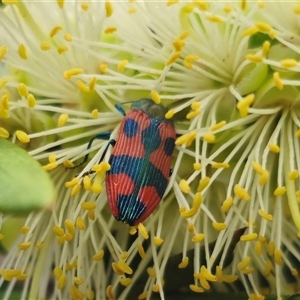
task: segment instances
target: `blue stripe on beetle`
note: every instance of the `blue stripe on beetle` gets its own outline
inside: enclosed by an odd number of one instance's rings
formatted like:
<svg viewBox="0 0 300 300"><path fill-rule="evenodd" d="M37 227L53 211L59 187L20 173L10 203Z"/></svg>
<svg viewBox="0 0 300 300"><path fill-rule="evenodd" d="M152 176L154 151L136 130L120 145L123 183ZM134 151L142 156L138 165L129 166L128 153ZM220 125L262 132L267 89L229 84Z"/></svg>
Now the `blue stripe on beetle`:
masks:
<svg viewBox="0 0 300 300"><path fill-rule="evenodd" d="M173 121L165 118L167 110L163 105L154 103L151 99L140 99L133 103L129 112L125 116L120 125L116 140L111 140L105 150L106 153L109 145L114 146L109 162L112 168L106 173L106 187L108 203L110 209L114 217L118 220L133 226L137 225L145 220L152 214L159 204L165 192L170 174L172 156L175 146L176 134ZM92 141L96 138L101 138L101 134L92 139L87 147L90 148ZM86 155L84 162L88 159ZM101 159L105 156L105 152Z"/></svg>

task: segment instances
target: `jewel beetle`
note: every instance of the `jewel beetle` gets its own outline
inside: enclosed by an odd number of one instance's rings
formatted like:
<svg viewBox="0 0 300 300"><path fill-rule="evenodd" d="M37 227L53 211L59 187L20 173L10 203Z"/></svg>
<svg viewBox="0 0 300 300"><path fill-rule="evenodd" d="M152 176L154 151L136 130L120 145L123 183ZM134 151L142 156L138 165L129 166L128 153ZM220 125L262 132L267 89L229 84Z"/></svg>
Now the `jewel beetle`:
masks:
<svg viewBox="0 0 300 300"><path fill-rule="evenodd" d="M113 149L109 161L111 168L106 174L106 188L108 203L111 212L116 219L132 226L137 225L145 220L152 214L159 204L165 192L170 175L172 155L175 147L176 134L173 121L165 118L167 110L162 104L156 104L150 99L145 98L135 101L131 106L130 110L126 115L120 106L116 107L125 115L118 131L116 140L110 140L101 159L102 160L109 145L113 145ZM87 147L90 147L92 139ZM101 135L94 137L101 138Z"/></svg>

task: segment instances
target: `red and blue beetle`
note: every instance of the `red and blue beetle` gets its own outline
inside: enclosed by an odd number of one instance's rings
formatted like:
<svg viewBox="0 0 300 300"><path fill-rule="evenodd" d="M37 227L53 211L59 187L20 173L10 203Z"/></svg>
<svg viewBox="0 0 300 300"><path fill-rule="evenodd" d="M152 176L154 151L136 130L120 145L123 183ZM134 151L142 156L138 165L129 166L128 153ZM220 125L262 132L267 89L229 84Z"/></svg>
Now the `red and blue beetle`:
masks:
<svg viewBox="0 0 300 300"><path fill-rule="evenodd" d="M170 175L172 155L175 145L176 134L173 121L165 118L167 110L163 105L154 103L151 99L140 99L132 104L130 112L127 115L119 105L117 109L125 115L120 125L116 140L111 140L108 145L101 159L102 160L109 145L114 146L109 161L111 167L106 176L106 188L109 207L114 217L118 220L133 226L137 225L149 217L158 206L165 192ZM101 133L90 141L88 148L91 146L91 142L96 138L101 138Z"/></svg>

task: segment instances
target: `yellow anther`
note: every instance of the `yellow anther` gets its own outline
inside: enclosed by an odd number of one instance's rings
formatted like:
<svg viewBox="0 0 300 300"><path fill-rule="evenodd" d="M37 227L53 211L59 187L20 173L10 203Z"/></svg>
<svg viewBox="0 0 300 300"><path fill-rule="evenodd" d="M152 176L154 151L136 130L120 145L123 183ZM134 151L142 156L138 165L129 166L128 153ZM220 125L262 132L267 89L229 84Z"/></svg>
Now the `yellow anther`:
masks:
<svg viewBox="0 0 300 300"><path fill-rule="evenodd" d="M89 91L92 92L94 91L97 81L96 77L92 77L88 85Z"/></svg>
<svg viewBox="0 0 300 300"><path fill-rule="evenodd" d="M259 294L255 294L253 293L251 294L250 294L248 299L251 300L264 300L265 298L266 297Z"/></svg>
<svg viewBox="0 0 300 300"><path fill-rule="evenodd" d="M155 269L151 267L148 267L147 270L148 275L152 278L156 279L157 277Z"/></svg>
<svg viewBox="0 0 300 300"><path fill-rule="evenodd" d="M184 62L184 66L188 69L192 69L193 65L192 63L198 61L199 59L200 58L196 55L189 55L185 57Z"/></svg>
<svg viewBox="0 0 300 300"><path fill-rule="evenodd" d="M222 21L222 20L219 16L215 15L207 15L206 18L208 20L215 23L221 23Z"/></svg>
<svg viewBox="0 0 300 300"><path fill-rule="evenodd" d="M73 38L71 34L70 33L66 33L64 36L64 39L68 42L72 42Z"/></svg>
<svg viewBox="0 0 300 300"><path fill-rule="evenodd" d="M77 195L81 188L80 184L76 184L76 185L72 187L71 193L71 197L75 197Z"/></svg>
<svg viewBox="0 0 300 300"><path fill-rule="evenodd" d="M202 167L203 166L199 163L195 163L194 162L193 167L195 171L200 171Z"/></svg>
<svg viewBox="0 0 300 300"><path fill-rule="evenodd" d="M63 164L66 168L70 168L74 167L74 164L69 160L65 160L63 163Z"/></svg>
<svg viewBox="0 0 300 300"><path fill-rule="evenodd" d="M40 46L41 50L45 51L49 51L47 50L51 49L51 45L49 43L45 42L41 42Z"/></svg>
<svg viewBox="0 0 300 300"><path fill-rule="evenodd" d="M180 269L186 268L189 262L189 258L188 257L184 257L182 261L178 266L179 270Z"/></svg>
<svg viewBox="0 0 300 300"><path fill-rule="evenodd" d="M270 256L272 256L274 253L275 249L275 245L274 241L270 241L267 246L267 251Z"/></svg>
<svg viewBox="0 0 300 300"><path fill-rule="evenodd" d="M145 291L138 296L138 300L142 300L146 299L148 295L148 291Z"/></svg>
<svg viewBox="0 0 300 300"><path fill-rule="evenodd" d="M182 31L179 37L181 39L186 39L189 35L189 31L187 30L183 31Z"/></svg>
<svg viewBox="0 0 300 300"><path fill-rule="evenodd" d="M82 284L84 281L82 278L78 277L75 276L73 279L74 283L78 285Z"/></svg>
<svg viewBox="0 0 300 300"><path fill-rule="evenodd" d="M145 259L146 258L146 254L144 249L142 245L143 244L138 243L137 245L138 251L142 259Z"/></svg>
<svg viewBox="0 0 300 300"><path fill-rule="evenodd" d="M58 280L57 283L57 288L60 290L64 288L67 282L67 276L64 274L62 274Z"/></svg>
<svg viewBox="0 0 300 300"><path fill-rule="evenodd" d="M20 44L18 48L18 53L21 58L25 60L27 60L28 56L26 47L22 44Z"/></svg>
<svg viewBox="0 0 300 300"><path fill-rule="evenodd" d="M4 77L5 78L1 78L0 81L0 89L6 85L8 81L8 78Z"/></svg>
<svg viewBox="0 0 300 300"><path fill-rule="evenodd" d="M258 30L262 32L266 32L266 33L270 32L272 28L269 24L262 22L257 22L255 25Z"/></svg>
<svg viewBox="0 0 300 300"><path fill-rule="evenodd" d="M233 9L232 6L231 6L228 4L226 4L223 8L223 9L226 13L230 13L232 10Z"/></svg>
<svg viewBox="0 0 300 300"><path fill-rule="evenodd" d="M111 16L113 13L113 7L110 1L106 1L105 3L106 17L111 17Z"/></svg>
<svg viewBox="0 0 300 300"><path fill-rule="evenodd" d="M257 241L254 246L254 250L258 258L259 257L260 257L262 253L262 244L258 241Z"/></svg>
<svg viewBox="0 0 300 300"><path fill-rule="evenodd" d="M281 66L285 68L290 68L295 67L299 64L298 63L295 59L285 59L280 61Z"/></svg>
<svg viewBox="0 0 300 300"><path fill-rule="evenodd" d="M248 256L247 256L243 258L241 262L237 264L237 269L241 271L245 269L250 264L251 260L252 259Z"/></svg>
<svg viewBox="0 0 300 300"><path fill-rule="evenodd" d="M234 187L234 191L235 195L238 199L242 199L248 201L250 200L250 196L246 190L247 189L242 188L239 184L236 184Z"/></svg>
<svg viewBox="0 0 300 300"><path fill-rule="evenodd" d="M85 210L91 210L96 208L96 204L95 202L87 201L82 203L81 204L81 208Z"/></svg>
<svg viewBox="0 0 300 300"><path fill-rule="evenodd" d="M298 170L294 170L290 172L288 176L289 180L294 180L298 178L299 177L299 173Z"/></svg>
<svg viewBox="0 0 300 300"><path fill-rule="evenodd" d="M29 107L31 108L35 107L36 103L36 101L35 97L31 94L29 94L27 98L27 102Z"/></svg>
<svg viewBox="0 0 300 300"><path fill-rule="evenodd" d="M274 72L273 75L273 80L276 87L280 90L284 89L283 88L283 84L281 80L278 72Z"/></svg>
<svg viewBox="0 0 300 300"><path fill-rule="evenodd" d="M191 105L191 109L195 111L195 110L199 110L201 106L201 103L199 102L193 102Z"/></svg>
<svg viewBox="0 0 300 300"><path fill-rule="evenodd" d="M111 167L109 163L107 162L100 162L102 163L93 166L92 169L94 171L98 173L102 172L106 172L110 170Z"/></svg>
<svg viewBox="0 0 300 300"><path fill-rule="evenodd" d="M148 239L149 237L148 231L147 230L145 226L141 223L139 223L138 226L139 233L141 234L144 239Z"/></svg>
<svg viewBox="0 0 300 300"><path fill-rule="evenodd" d="M101 250L92 257L93 261L98 261L102 260L102 259L104 256L104 250Z"/></svg>
<svg viewBox="0 0 300 300"><path fill-rule="evenodd" d="M71 220L67 219L66 219L64 223L65 223L65 226L67 230L70 234L74 234L75 232L75 226L73 222Z"/></svg>
<svg viewBox="0 0 300 300"><path fill-rule="evenodd" d="M129 228L129 234L131 235L135 235L137 231L136 227L133 226Z"/></svg>
<svg viewBox="0 0 300 300"><path fill-rule="evenodd" d="M273 216L270 214L269 214L265 211L261 209L258 211L258 212L261 217L269 221L272 221L273 220Z"/></svg>
<svg viewBox="0 0 300 300"><path fill-rule="evenodd" d="M170 6L179 2L179 0L168 0L167 2L167 6Z"/></svg>
<svg viewBox="0 0 300 300"><path fill-rule="evenodd" d="M65 241L68 242L72 241L74 237L75 236L69 233L66 233L64 236Z"/></svg>
<svg viewBox="0 0 300 300"><path fill-rule="evenodd" d="M196 110L189 112L186 116L186 117L188 120L192 119L201 114L201 110L199 109L200 110Z"/></svg>
<svg viewBox="0 0 300 300"><path fill-rule="evenodd" d="M257 239L257 233L249 233L251 234L242 235L240 238L240 240L245 242L249 241L253 241L253 240Z"/></svg>
<svg viewBox="0 0 300 300"><path fill-rule="evenodd" d="M174 115L175 113L174 109L169 110L165 115L166 120L167 119L171 119ZM300 130L298 131L300 132ZM299 134L300 137L300 133Z"/></svg>
<svg viewBox="0 0 300 300"><path fill-rule="evenodd" d="M68 47L66 46L60 46L57 48L57 52L60 54L64 53L68 51Z"/></svg>
<svg viewBox="0 0 300 300"><path fill-rule="evenodd" d="M4 108L0 106L0 118L9 118L10 116L8 112Z"/></svg>
<svg viewBox="0 0 300 300"><path fill-rule="evenodd" d="M200 242L205 238L205 234L201 233L197 234L195 234L192 238L192 242L196 243Z"/></svg>
<svg viewBox="0 0 300 300"><path fill-rule="evenodd" d="M251 27L247 29L242 32L242 37L251 36L255 35L258 31L258 28L254 26L255 27Z"/></svg>
<svg viewBox="0 0 300 300"><path fill-rule="evenodd" d="M85 11L88 11L89 9L89 5L87 3L83 3L81 6L81 9Z"/></svg>
<svg viewBox="0 0 300 300"><path fill-rule="evenodd" d="M157 91L156 90L152 90L151 93L151 99L155 102L153 103L160 104L161 102L161 100L159 95Z"/></svg>
<svg viewBox="0 0 300 300"><path fill-rule="evenodd" d="M269 144L269 150L274 153L279 153L280 151L280 147L276 144Z"/></svg>
<svg viewBox="0 0 300 300"><path fill-rule="evenodd" d="M212 224L214 228L215 229L219 231L225 230L227 227L228 226L224 223L214 222Z"/></svg>
<svg viewBox="0 0 300 300"><path fill-rule="evenodd" d="M92 183L90 176L86 175L87 176L84 176L83 180L83 184L86 191L89 191L91 189Z"/></svg>
<svg viewBox="0 0 300 300"><path fill-rule="evenodd" d="M85 229L85 225L84 221L82 217L78 217L76 220L76 226L77 226L79 230L83 230Z"/></svg>
<svg viewBox="0 0 300 300"><path fill-rule="evenodd" d="M238 111L239 110L241 117L246 117L248 115L248 111L251 104L253 103L254 99L254 94L250 94L248 95L238 102L237 107Z"/></svg>
<svg viewBox="0 0 300 300"><path fill-rule="evenodd" d="M59 245L63 245L65 241L64 236L60 237L57 237L57 242Z"/></svg>
<svg viewBox="0 0 300 300"><path fill-rule="evenodd" d="M297 269L293 269L292 268L291 273L294 277L298 277L298 273Z"/></svg>
<svg viewBox="0 0 300 300"><path fill-rule="evenodd" d="M63 273L62 269L60 267L56 267L53 271L54 276L56 280L60 280L59 279Z"/></svg>
<svg viewBox="0 0 300 300"><path fill-rule="evenodd" d="M185 45L185 42L181 39L179 38L174 41L173 42L174 49L177 51L181 51L182 49Z"/></svg>
<svg viewBox="0 0 300 300"><path fill-rule="evenodd" d="M58 163L56 162L52 162L54 163L50 163L42 167L45 171L50 171L54 169L58 166Z"/></svg>
<svg viewBox="0 0 300 300"><path fill-rule="evenodd" d="M219 121L221 122L215 124L210 127L210 131L213 131L218 130L224 127L227 123L224 119L223 121Z"/></svg>
<svg viewBox="0 0 300 300"><path fill-rule="evenodd" d="M119 267L118 263L114 262L112 264L112 268L115 273L119 275L124 275L124 271L121 271L123 270Z"/></svg>
<svg viewBox="0 0 300 300"><path fill-rule="evenodd" d="M123 73L125 69L127 64L128 64L128 60L124 60L120 62L117 67L117 70L119 73Z"/></svg>
<svg viewBox="0 0 300 300"><path fill-rule="evenodd" d="M77 81L77 85L81 92L82 91L84 93L89 93L90 91L90 89L85 85L83 81L79 80Z"/></svg>
<svg viewBox="0 0 300 300"><path fill-rule="evenodd" d="M179 183L179 187L182 192L186 194L190 193L190 187L187 181L182 179Z"/></svg>
<svg viewBox="0 0 300 300"><path fill-rule="evenodd" d="M279 32L273 29L268 33L268 34L271 39L275 39L277 37L278 33Z"/></svg>
<svg viewBox="0 0 300 300"><path fill-rule="evenodd" d="M60 115L58 119L58 127L61 127L65 125L68 121L69 115L66 113L64 113Z"/></svg>
<svg viewBox="0 0 300 300"><path fill-rule="evenodd" d="M28 232L30 228L29 226L23 226L22 228L21 226L20 233L24 234L28 233Z"/></svg>
<svg viewBox="0 0 300 300"><path fill-rule="evenodd" d="M8 51L8 47L3 45L3 46L0 47L0 61L2 61L2 60Z"/></svg>
<svg viewBox="0 0 300 300"><path fill-rule="evenodd" d="M108 26L104 31L105 34L111 34L117 31L117 27L115 26Z"/></svg>
<svg viewBox="0 0 300 300"><path fill-rule="evenodd" d="M117 263L119 267L124 273L129 274L129 275L133 273L132 269L130 268L128 264L125 263L125 261L121 260Z"/></svg>
<svg viewBox="0 0 300 300"><path fill-rule="evenodd" d="M203 11L207 11L209 8L209 6L207 2L203 0L193 0L193 2L197 8L198 6L198 8Z"/></svg>
<svg viewBox="0 0 300 300"><path fill-rule="evenodd" d="M285 194L286 192L286 187L284 186L280 187L277 187L274 192L274 196L281 196Z"/></svg>
<svg viewBox="0 0 300 300"><path fill-rule="evenodd" d="M0 102L2 103L0 104L3 108L5 110L9 110L10 106L9 101L9 95L10 94L6 93L1 97Z"/></svg>
<svg viewBox="0 0 300 300"><path fill-rule="evenodd" d="M132 284L132 279L130 278L122 277L124 278L120 278L120 280L119 280L122 285L124 286L128 286Z"/></svg>
<svg viewBox="0 0 300 300"><path fill-rule="evenodd" d="M65 187L67 188L72 187L78 184L79 180L79 179L78 177L74 177L72 180L65 183Z"/></svg>
<svg viewBox="0 0 300 300"><path fill-rule="evenodd" d="M6 269L5 271L8 276L14 277L18 276L22 273L21 269Z"/></svg>
<svg viewBox="0 0 300 300"><path fill-rule="evenodd" d="M263 61L263 57L257 55L249 54L247 56L246 54L246 59L254 63L259 63Z"/></svg>
<svg viewBox="0 0 300 300"><path fill-rule="evenodd" d="M20 142L21 141L23 143L28 143L30 142L30 138L29 137L24 131L18 130L16 132L16 136Z"/></svg>
<svg viewBox="0 0 300 300"><path fill-rule="evenodd" d="M56 162L56 154L55 153L51 153L48 158L49 162L52 163Z"/></svg>
<svg viewBox="0 0 300 300"><path fill-rule="evenodd" d="M262 186L266 184L269 178L269 172L267 170L263 170L263 173L260 175L258 183Z"/></svg>
<svg viewBox="0 0 300 300"><path fill-rule="evenodd" d="M25 273L23 273L19 274L19 275L15 277L18 281L22 281L26 280L29 276L29 275Z"/></svg>
<svg viewBox="0 0 300 300"><path fill-rule="evenodd" d="M124 252L120 254L120 258L123 260L127 260L128 256L129 258L129 253L126 251L124 251Z"/></svg>
<svg viewBox="0 0 300 300"><path fill-rule="evenodd" d="M217 281L217 277L216 276L211 274L207 269L206 267L202 265L200 271L201 275L207 280L210 281Z"/></svg>
<svg viewBox="0 0 300 300"><path fill-rule="evenodd" d="M298 4L299 5L294 5L293 10L295 14L299 15L300 13L300 5Z"/></svg>
<svg viewBox="0 0 300 300"><path fill-rule="evenodd" d="M233 199L234 198L230 197L224 200L221 208L222 212L227 212L231 207L233 203Z"/></svg>
<svg viewBox="0 0 300 300"><path fill-rule="evenodd" d="M181 53L181 51L176 51L178 52L173 53L170 57L166 63L166 66L168 66L172 64L180 57Z"/></svg>
<svg viewBox="0 0 300 300"><path fill-rule="evenodd" d="M253 273L254 269L253 267L249 267L245 268L243 271L242 269L243 274L247 274L246 275Z"/></svg>
<svg viewBox="0 0 300 300"><path fill-rule="evenodd" d="M95 292L92 290L88 288L86 291L86 294L87 300L95 300Z"/></svg>
<svg viewBox="0 0 300 300"><path fill-rule="evenodd" d="M8 138L10 134L9 133L5 128L1 127L0 128L0 137L3 138Z"/></svg>
<svg viewBox="0 0 300 300"><path fill-rule="evenodd" d="M195 233L195 225L191 223L192 224L188 224L188 228L187 228L189 232L193 233L194 231Z"/></svg>
<svg viewBox="0 0 300 300"><path fill-rule="evenodd" d="M271 275L271 271L273 270L273 266L271 261L269 260L267 260L265 264L263 272L263 276L267 277L267 276Z"/></svg>
<svg viewBox="0 0 300 300"><path fill-rule="evenodd" d="M264 9L266 6L264 1L258 1L257 3L259 8L262 9ZM252 300L251 298L250 300Z"/></svg>
<svg viewBox="0 0 300 300"><path fill-rule="evenodd" d="M58 226L54 226L53 228L53 232L59 237L62 237L64 235L64 231L63 228L62 228Z"/></svg>
<svg viewBox="0 0 300 300"><path fill-rule="evenodd" d="M158 293L160 290L160 288L158 284L154 284L152 287L152 291Z"/></svg>
<svg viewBox="0 0 300 300"><path fill-rule="evenodd" d="M214 134L210 133L205 133L203 136L203 140L207 142L208 143L214 143L216 138Z"/></svg>
<svg viewBox="0 0 300 300"><path fill-rule="evenodd" d="M71 285L69 288L69 292L71 297L71 299L82 300L80 299L85 299L84 295L75 285Z"/></svg>
<svg viewBox="0 0 300 300"><path fill-rule="evenodd" d="M128 10L129 13L131 14L136 13L137 9L134 7L130 7Z"/></svg>
<svg viewBox="0 0 300 300"><path fill-rule="evenodd" d="M107 65L106 64L102 64L99 66L99 70L103 73L106 73L108 69Z"/></svg>
<svg viewBox="0 0 300 300"><path fill-rule="evenodd" d="M262 50L262 56L265 57L268 55L271 45L272 44L268 41L266 41L263 43Z"/></svg>
<svg viewBox="0 0 300 300"><path fill-rule="evenodd" d="M193 284L190 284L189 286L192 291L197 293L201 293L205 290L203 288Z"/></svg>
<svg viewBox="0 0 300 300"><path fill-rule="evenodd" d="M98 118L99 114L99 113L98 109L94 109L91 114L92 116L92 118Z"/></svg>
<svg viewBox="0 0 300 300"><path fill-rule="evenodd" d="M76 68L72 69L65 71L63 75L65 79L67 79L68 80L72 78L70 77L76 76L84 72L83 71L83 70L79 68Z"/></svg>
<svg viewBox="0 0 300 300"><path fill-rule="evenodd" d="M21 83L18 85L18 92L20 96L27 97L29 94L28 90L25 84Z"/></svg>
<svg viewBox="0 0 300 300"><path fill-rule="evenodd" d="M161 237L155 236L153 237L153 241L156 246L160 246L163 242L163 239Z"/></svg>
<svg viewBox="0 0 300 300"><path fill-rule="evenodd" d="M282 257L282 253L280 249L275 249L274 252L274 259L276 264L278 265L282 265L283 262Z"/></svg>
<svg viewBox="0 0 300 300"><path fill-rule="evenodd" d="M24 242L18 245L19 250L26 250L31 246L31 242Z"/></svg>
<svg viewBox="0 0 300 300"><path fill-rule="evenodd" d="M217 169L223 168L225 169L230 167L231 166L227 163L223 163L225 162L221 163L212 163L211 166L212 168Z"/></svg>
<svg viewBox="0 0 300 300"><path fill-rule="evenodd" d="M57 26L53 28L50 32L50 36L51 38L55 36L58 32L62 30L62 27L61 26Z"/></svg>

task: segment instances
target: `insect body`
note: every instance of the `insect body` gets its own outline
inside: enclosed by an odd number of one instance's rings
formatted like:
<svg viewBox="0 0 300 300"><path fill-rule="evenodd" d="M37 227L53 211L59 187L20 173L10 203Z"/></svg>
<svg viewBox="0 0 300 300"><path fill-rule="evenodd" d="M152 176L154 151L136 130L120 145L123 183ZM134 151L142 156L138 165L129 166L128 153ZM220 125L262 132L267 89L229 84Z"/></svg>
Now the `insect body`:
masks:
<svg viewBox="0 0 300 300"><path fill-rule="evenodd" d="M170 174L171 159L175 144L176 135L173 122L165 118L165 114L167 110L163 105L154 103L151 99L140 99L132 104L130 112L124 118L120 126L117 137L113 150L109 162L112 168L107 172L106 179L106 187L109 207L114 217L118 220L131 225L137 225L149 217L159 204L165 192Z"/></svg>

